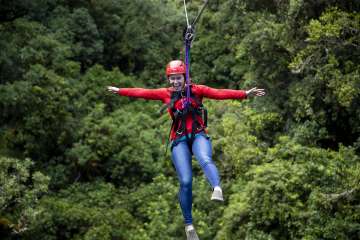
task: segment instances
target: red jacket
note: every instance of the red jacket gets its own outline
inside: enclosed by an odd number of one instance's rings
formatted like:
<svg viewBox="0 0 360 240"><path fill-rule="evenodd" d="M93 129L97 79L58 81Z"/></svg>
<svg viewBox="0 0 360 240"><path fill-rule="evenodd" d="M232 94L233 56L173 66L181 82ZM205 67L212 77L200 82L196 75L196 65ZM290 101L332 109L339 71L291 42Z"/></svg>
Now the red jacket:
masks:
<svg viewBox="0 0 360 240"><path fill-rule="evenodd" d="M197 97L200 102L202 102L203 97L214 99L222 100L227 99L246 99L246 92L242 90L221 89L217 89L213 88L203 85L199 85L193 84L191 90L193 95ZM122 96L127 96L131 97L142 98L152 100L160 100L165 104L169 104L171 100L171 96L172 88L147 89L141 88L120 88L118 94ZM187 132L190 133L192 132L192 118L189 114L186 119L186 124ZM182 102L185 98L176 101L174 105L176 109L182 110ZM171 129L170 139L174 140L176 136L174 129ZM203 120L200 118L198 118L199 123L203 126ZM172 112L168 109L169 114L172 116ZM195 130L195 134L196 133L203 130Z"/></svg>

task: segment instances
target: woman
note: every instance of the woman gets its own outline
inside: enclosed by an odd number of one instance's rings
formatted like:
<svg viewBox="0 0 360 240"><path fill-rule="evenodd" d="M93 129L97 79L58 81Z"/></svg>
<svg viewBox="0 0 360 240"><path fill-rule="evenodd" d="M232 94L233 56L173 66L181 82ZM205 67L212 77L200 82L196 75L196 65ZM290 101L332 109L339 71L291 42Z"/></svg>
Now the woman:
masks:
<svg viewBox="0 0 360 240"><path fill-rule="evenodd" d="M203 97L220 100L227 99L244 99L250 96L262 96L265 94L264 89L253 88L247 91L240 90L220 89L216 89L201 85L191 84L190 98L186 98L185 81L186 68L183 62L179 60L174 60L169 63L166 68L166 74L171 87L167 88L152 89L134 88L118 88L109 86L108 91L124 96L128 96L154 100L160 100L168 106L168 111L173 120L170 135L172 160L176 170L180 183L179 200L185 224L185 230L188 240L194 240L199 239L192 223L192 215L191 211L192 205L192 170L191 163L192 155L194 155L204 172L209 182L213 189L211 200L223 201L222 190L220 186L220 180L217 168L212 160L212 149L211 142L206 131L206 113L203 117L204 110L202 103Z"/></svg>

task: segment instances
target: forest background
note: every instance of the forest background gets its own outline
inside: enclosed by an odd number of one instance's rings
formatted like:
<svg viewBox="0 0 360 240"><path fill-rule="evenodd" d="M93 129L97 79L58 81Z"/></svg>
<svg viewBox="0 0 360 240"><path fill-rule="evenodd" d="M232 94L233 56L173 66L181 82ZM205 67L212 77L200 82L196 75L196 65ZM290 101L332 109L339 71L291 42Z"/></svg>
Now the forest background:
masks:
<svg viewBox="0 0 360 240"><path fill-rule="evenodd" d="M10 1L0 0L0 239L111 239L142 240L150 239L177 240L185 238L181 213L177 202L178 181L168 153L164 155L170 122L169 116L158 114L162 103L112 95L106 91L106 86L159 88L167 86L164 70L166 63L183 56L182 33L185 23L182 1L160 0L18 0ZM210 114L209 133L212 138L214 160L220 171L225 197L225 204L210 202L211 189L195 159L193 187L194 196L193 215L200 238L205 240L274 239L360 239L360 12L360 0L211 0L197 27L197 35L191 51L191 72L194 82L218 88L245 89L255 86L266 89L267 96L243 101L228 100L224 101L204 100ZM203 1L195 0L187 4L191 19L195 16Z"/></svg>

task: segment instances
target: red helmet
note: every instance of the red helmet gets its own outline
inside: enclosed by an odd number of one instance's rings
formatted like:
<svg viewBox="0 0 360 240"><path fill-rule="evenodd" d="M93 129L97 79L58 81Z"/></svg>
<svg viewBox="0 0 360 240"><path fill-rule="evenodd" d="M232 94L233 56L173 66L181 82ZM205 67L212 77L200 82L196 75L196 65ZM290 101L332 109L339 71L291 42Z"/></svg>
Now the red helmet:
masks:
<svg viewBox="0 0 360 240"><path fill-rule="evenodd" d="M168 76L174 74L185 74L186 72L186 68L184 62L183 62L180 60L174 60L170 62L169 62L166 67L166 75Z"/></svg>

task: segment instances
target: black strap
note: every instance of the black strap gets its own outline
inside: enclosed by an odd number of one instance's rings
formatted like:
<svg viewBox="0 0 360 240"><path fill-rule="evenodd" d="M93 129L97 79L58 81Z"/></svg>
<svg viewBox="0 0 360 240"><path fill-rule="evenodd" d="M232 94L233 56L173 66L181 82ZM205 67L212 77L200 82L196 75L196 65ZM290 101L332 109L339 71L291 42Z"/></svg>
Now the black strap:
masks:
<svg viewBox="0 0 360 240"><path fill-rule="evenodd" d="M191 143L194 140L195 136L195 131L197 128L198 122L196 116L195 109L192 109L191 113L192 117L192 124L191 139Z"/></svg>
<svg viewBox="0 0 360 240"><path fill-rule="evenodd" d="M208 113L207 110L203 105L203 119L205 128L207 128L208 117Z"/></svg>

